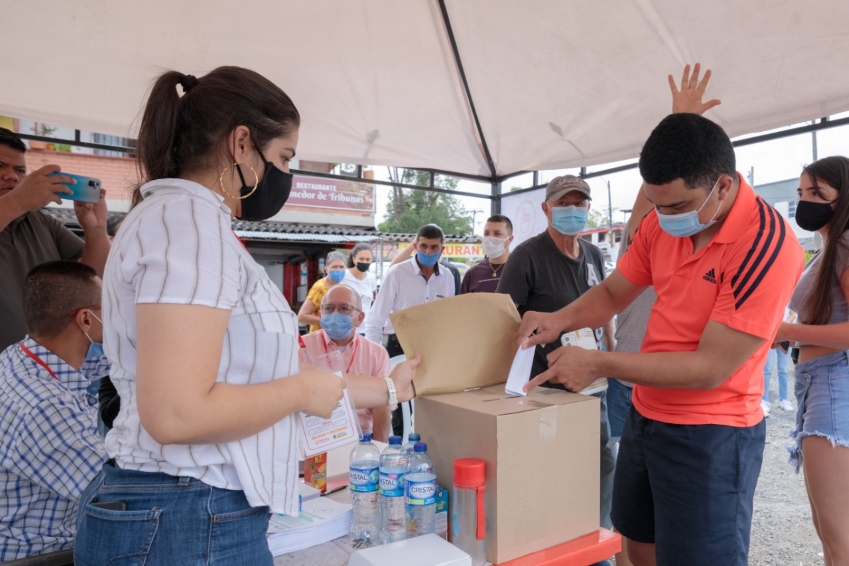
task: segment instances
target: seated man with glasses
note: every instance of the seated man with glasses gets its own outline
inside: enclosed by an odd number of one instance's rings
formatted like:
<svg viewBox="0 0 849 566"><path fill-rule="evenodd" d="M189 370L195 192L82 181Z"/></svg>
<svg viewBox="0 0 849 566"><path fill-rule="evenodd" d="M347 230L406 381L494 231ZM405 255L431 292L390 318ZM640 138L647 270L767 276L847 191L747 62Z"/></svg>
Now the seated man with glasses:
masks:
<svg viewBox="0 0 849 566"><path fill-rule="evenodd" d="M24 283L23 302L24 319L28 334L22 341L13 344L0 354L0 465L0 562L72 548L76 529L76 513L79 499L108 457L97 431L97 399L86 391L90 381L107 375L109 367L101 347L103 328L100 317L101 281L92 267L73 261L60 260L39 265L30 271Z"/></svg>
<svg viewBox="0 0 849 566"><path fill-rule="evenodd" d="M380 345L358 334L356 330L362 323L365 316L362 310L361 298L358 292L344 284L338 284L328 290L322 299L319 310L321 330L302 336L303 344L313 359L338 350L342 355L344 373L353 375L382 377L390 375L391 369L390 360L386 350ZM391 434L391 419L390 406L371 409L358 409L360 426L364 432L372 432L374 440L386 442Z"/></svg>

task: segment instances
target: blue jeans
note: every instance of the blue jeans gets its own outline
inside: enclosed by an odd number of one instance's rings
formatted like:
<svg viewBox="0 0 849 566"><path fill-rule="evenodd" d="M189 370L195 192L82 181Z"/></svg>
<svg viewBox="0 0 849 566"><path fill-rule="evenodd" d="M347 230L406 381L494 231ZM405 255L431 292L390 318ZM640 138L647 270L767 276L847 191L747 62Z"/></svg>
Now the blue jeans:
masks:
<svg viewBox="0 0 849 566"><path fill-rule="evenodd" d="M779 348L770 349L764 367L764 389L763 400L769 402L769 387L770 379L777 362L779 383L779 401L789 400L788 387L788 364L790 357L790 352L784 352Z"/></svg>
<svg viewBox="0 0 849 566"><path fill-rule="evenodd" d="M618 442L621 437L625 422L627 419L631 405L632 388L622 384L619 380L608 378L607 401L607 408L610 427L611 442Z"/></svg>
<svg viewBox="0 0 849 566"><path fill-rule="evenodd" d="M74 563L78 566L120 565L143 564L147 566L170 565L215 565L272 566L273 560L266 539L269 516L269 507L250 507L242 491L214 488L194 478L170 476L166 474L123 470L112 465L109 461L82 495L77 516L77 533L74 550ZM126 510L113 510L96 507L91 503L125 501Z"/></svg>

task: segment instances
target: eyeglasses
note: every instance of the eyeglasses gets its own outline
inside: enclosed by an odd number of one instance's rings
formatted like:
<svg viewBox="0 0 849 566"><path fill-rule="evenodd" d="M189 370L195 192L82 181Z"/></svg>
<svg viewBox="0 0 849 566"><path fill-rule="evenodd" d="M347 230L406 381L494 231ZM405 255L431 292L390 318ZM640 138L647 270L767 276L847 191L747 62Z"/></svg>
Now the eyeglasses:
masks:
<svg viewBox="0 0 849 566"><path fill-rule="evenodd" d="M87 306L76 309L69 312L68 315L72 317L77 315L81 310L101 310L101 306L97 305L93 305L91 306Z"/></svg>
<svg viewBox="0 0 849 566"><path fill-rule="evenodd" d="M339 305L325 305L321 307L322 314L331 314L334 312L338 312L343 315L347 316L351 316L355 313L360 311L359 310L349 305L345 304Z"/></svg>

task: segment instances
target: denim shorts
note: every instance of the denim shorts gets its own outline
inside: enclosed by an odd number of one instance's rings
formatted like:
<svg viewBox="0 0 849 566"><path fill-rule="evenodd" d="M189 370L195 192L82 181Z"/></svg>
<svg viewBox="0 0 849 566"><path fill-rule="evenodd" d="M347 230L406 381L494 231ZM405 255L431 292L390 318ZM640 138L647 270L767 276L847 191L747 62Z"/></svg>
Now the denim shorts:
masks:
<svg viewBox="0 0 849 566"><path fill-rule="evenodd" d="M74 549L74 563L78 566L180 565L185 566L216 565L271 566L273 561L266 539L269 516L269 507L251 507L242 491L214 488L194 478L170 476L166 474L124 470L116 467L109 461L82 495L77 516L77 534ZM127 510L102 509L92 503L124 501Z"/></svg>
<svg viewBox="0 0 849 566"><path fill-rule="evenodd" d="M632 406L623 431L615 474L612 517L614 525L622 535L637 542L656 544L656 565L663 566L742 566L747 564L755 488L762 464L766 430L764 420L750 427L735 427L719 425L676 425L645 418Z"/></svg>
<svg viewBox="0 0 849 566"><path fill-rule="evenodd" d="M820 436L829 439L833 446L849 447L849 352L843 351L818 357L799 363L795 368L795 394L798 406L796 428L790 435L796 439L796 446L791 449L790 461L799 469L802 463L801 441L808 436Z"/></svg>

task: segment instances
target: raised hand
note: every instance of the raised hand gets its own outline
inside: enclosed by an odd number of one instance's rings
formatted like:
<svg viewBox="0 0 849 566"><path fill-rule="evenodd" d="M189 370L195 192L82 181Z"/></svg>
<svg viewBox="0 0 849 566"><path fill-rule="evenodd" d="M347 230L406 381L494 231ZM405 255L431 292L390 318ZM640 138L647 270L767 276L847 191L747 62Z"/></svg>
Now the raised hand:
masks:
<svg viewBox="0 0 849 566"><path fill-rule="evenodd" d="M708 110L720 104L721 100L713 99L706 102L702 102L703 97L711 76L711 69L706 71L703 78L699 82L700 64L696 63L691 72L690 64L685 66L679 90L672 75L667 76L672 94L672 113L691 113L702 115Z"/></svg>

